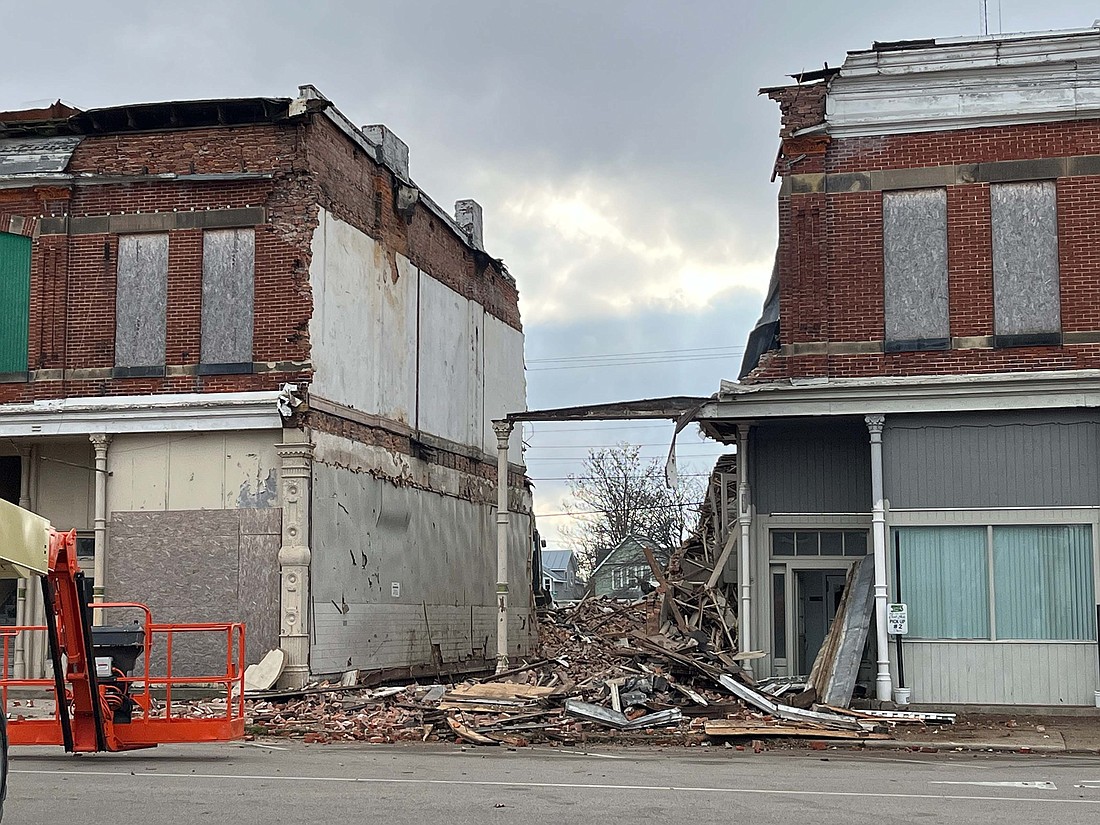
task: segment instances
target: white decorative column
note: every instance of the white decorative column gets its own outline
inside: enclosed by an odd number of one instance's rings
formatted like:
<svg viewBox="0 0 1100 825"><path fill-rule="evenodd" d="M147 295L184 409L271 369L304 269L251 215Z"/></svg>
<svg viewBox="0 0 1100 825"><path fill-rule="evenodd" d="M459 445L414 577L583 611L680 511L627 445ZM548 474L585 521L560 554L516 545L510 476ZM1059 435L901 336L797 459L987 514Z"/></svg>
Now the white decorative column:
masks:
<svg viewBox="0 0 1100 825"><path fill-rule="evenodd" d="M280 498L282 509L282 542L278 556L281 580L280 629L280 646L286 655L286 662L279 683L280 687L290 689L302 688L309 680L309 570L311 555L309 544L309 515L313 445L307 442L278 444L276 448L281 461L280 474Z"/></svg>
<svg viewBox="0 0 1100 825"><path fill-rule="evenodd" d="M872 539L873 545L875 622L877 653L876 698L882 701L889 701L892 696L892 680L889 662L887 612L887 546L883 474L882 434L885 419L884 415L866 415L865 422L870 435L872 506Z"/></svg>
<svg viewBox="0 0 1100 825"><path fill-rule="evenodd" d="M98 604L104 601L106 573L107 507L108 453L111 436L102 433L89 436L94 449L95 476L94 481L94 551L93 602ZM102 610L95 609L93 613L93 625L102 625Z"/></svg>
<svg viewBox="0 0 1100 825"><path fill-rule="evenodd" d="M30 488L32 451L30 447L19 447L18 451L20 459L20 491L18 505L25 510L31 510ZM16 588L16 618L15 622L17 626L29 624L27 609L27 600L28 586L36 583L31 579L22 577L17 580ZM18 679L26 678L26 661L25 657L26 633L21 632L16 635L13 656L13 678Z"/></svg>
<svg viewBox="0 0 1100 825"><path fill-rule="evenodd" d="M496 594L498 614L497 629L497 659L496 672L501 673L509 668L508 642L509 575L508 564L509 502L508 467L508 454L510 437L515 424L509 419L492 421L492 425L497 437L498 447L497 490L498 495L496 521L497 525L497 573Z"/></svg>
<svg viewBox="0 0 1100 825"><path fill-rule="evenodd" d="M739 548L738 580L740 600L738 612L739 647L742 653L752 650L751 623L751 563L750 544L751 522L751 493L749 481L749 435L751 424L739 424L737 428L737 519L740 531ZM753 675L751 660L743 660L742 668L751 679ZM723 487L723 500L725 492Z"/></svg>

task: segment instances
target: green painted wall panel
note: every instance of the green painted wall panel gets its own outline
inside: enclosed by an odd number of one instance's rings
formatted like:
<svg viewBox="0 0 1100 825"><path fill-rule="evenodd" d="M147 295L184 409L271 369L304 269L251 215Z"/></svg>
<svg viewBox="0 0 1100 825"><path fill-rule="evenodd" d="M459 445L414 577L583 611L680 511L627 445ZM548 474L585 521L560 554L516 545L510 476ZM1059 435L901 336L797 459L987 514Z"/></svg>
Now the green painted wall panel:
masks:
<svg viewBox="0 0 1100 825"><path fill-rule="evenodd" d="M0 373L25 372L28 366L28 333L31 245L31 238L7 233L0 233Z"/></svg>

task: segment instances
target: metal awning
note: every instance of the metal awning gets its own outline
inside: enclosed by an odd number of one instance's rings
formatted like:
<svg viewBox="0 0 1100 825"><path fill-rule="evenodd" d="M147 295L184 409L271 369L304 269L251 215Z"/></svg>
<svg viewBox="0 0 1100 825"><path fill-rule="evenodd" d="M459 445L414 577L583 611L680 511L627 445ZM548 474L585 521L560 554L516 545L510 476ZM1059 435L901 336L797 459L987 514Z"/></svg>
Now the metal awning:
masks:
<svg viewBox="0 0 1100 825"><path fill-rule="evenodd" d="M30 138L29 137L0 139L0 177L53 175L65 172L73 153L82 139L76 136Z"/></svg>

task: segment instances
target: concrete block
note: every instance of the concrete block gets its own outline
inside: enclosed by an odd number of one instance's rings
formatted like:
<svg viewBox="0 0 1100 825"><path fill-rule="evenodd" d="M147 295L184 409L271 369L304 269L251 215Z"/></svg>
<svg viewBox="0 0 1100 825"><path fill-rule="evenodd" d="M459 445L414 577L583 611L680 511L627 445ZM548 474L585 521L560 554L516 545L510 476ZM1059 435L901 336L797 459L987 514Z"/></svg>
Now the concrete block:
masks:
<svg viewBox="0 0 1100 825"><path fill-rule="evenodd" d="M366 138L381 149L382 161L403 180L409 180L409 149L406 143L397 136L383 124L362 126L361 131Z"/></svg>

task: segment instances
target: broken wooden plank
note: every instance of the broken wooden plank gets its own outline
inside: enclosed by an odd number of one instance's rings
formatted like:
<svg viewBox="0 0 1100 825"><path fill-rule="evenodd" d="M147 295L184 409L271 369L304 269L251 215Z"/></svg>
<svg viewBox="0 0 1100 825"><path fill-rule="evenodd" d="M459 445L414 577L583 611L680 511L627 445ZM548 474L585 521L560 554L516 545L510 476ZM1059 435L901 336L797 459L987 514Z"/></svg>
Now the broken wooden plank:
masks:
<svg viewBox="0 0 1100 825"><path fill-rule="evenodd" d="M454 716L448 715L446 721L453 732L460 738L473 744L486 745L495 745L499 744L497 741L478 733L457 720Z"/></svg>
<svg viewBox="0 0 1100 825"><path fill-rule="evenodd" d="M887 738L886 735L853 730L825 729L818 727L785 724L779 725L756 724L737 720L707 720L704 725L704 731L708 736L723 737L750 737L754 738L766 736L802 738L862 740L874 738Z"/></svg>
<svg viewBox="0 0 1100 825"><path fill-rule="evenodd" d="M731 531L723 549L705 586L706 591L710 591L714 590L719 580L722 576L724 569L733 550L737 546L738 540L737 534Z"/></svg>
<svg viewBox="0 0 1100 825"><path fill-rule="evenodd" d="M672 594L672 590L660 566L652 549L647 545L643 545L643 552L659 585L658 591L666 596L666 600L681 631L687 632L688 626Z"/></svg>
<svg viewBox="0 0 1100 825"><path fill-rule="evenodd" d="M490 682L459 685L451 689L446 696L447 700L462 699L537 699L546 697L555 692L553 688L506 682Z"/></svg>

